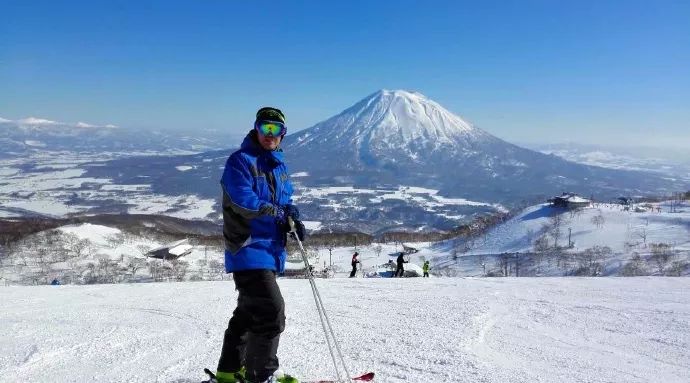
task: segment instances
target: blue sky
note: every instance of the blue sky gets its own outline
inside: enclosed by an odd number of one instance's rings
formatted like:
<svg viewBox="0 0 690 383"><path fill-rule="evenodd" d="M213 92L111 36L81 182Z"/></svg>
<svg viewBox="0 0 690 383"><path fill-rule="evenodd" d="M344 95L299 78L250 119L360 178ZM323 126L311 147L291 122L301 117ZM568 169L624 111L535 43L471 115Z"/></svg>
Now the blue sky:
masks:
<svg viewBox="0 0 690 383"><path fill-rule="evenodd" d="M472 123L506 140L522 142L600 142L623 145L667 145L690 147L690 1L640 1L344 1L284 2L240 1L0 1L0 117L16 119L32 116L68 122L80 121L147 129L222 129L234 133L246 131L258 106L274 105L286 111L290 131L306 128L339 112L380 88L419 91Z"/></svg>

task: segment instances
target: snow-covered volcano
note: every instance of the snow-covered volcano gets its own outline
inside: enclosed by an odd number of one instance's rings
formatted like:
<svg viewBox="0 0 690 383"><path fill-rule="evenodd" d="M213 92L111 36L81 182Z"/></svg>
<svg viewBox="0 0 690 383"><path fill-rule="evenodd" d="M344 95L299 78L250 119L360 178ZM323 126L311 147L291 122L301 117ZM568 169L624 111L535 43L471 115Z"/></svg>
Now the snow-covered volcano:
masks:
<svg viewBox="0 0 690 383"><path fill-rule="evenodd" d="M336 116L320 123L298 135L296 149L317 145L328 148L352 147L360 156L380 159L404 157L413 160L424 158L426 153L456 149L471 146L477 142L496 139L490 135L451 113L435 102L416 92L382 90L373 94Z"/></svg>
<svg viewBox="0 0 690 383"><path fill-rule="evenodd" d="M381 90L367 97L341 113L293 136L288 137L287 142L290 147L291 157L299 156L300 152L309 153L312 157L316 152L325 156L324 161L318 161L322 166L331 167L333 159L346 157L348 168L359 169L381 166L391 169L412 164L423 164L436 157L440 160L452 160L448 155L466 155L482 145L493 144L502 141L479 129L445 109L440 105L419 93L400 90Z"/></svg>
<svg viewBox="0 0 690 383"><path fill-rule="evenodd" d="M439 190L443 195L492 202L513 202L528 198L547 196L569 190L602 198L617 196L621 193L636 194L672 190L674 186L668 180L644 173L612 170L572 163L557 157L522 148L502 140L478 128L417 92L381 90L365 98L343 112L312 127L287 137L284 145L292 171L309 175L300 179L305 185L353 185L363 187L408 185L426 187Z"/></svg>

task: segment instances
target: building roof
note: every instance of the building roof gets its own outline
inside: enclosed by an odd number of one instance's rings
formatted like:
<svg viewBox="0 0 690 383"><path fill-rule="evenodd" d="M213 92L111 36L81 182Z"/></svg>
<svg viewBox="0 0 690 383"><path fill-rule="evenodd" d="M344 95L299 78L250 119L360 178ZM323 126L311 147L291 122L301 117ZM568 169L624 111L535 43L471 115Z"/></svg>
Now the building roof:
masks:
<svg viewBox="0 0 690 383"><path fill-rule="evenodd" d="M592 201L590 200L582 197L574 193L572 193L566 192L568 193L563 193L562 195L552 198L552 201L560 200L561 201L574 204L580 204L589 203Z"/></svg>

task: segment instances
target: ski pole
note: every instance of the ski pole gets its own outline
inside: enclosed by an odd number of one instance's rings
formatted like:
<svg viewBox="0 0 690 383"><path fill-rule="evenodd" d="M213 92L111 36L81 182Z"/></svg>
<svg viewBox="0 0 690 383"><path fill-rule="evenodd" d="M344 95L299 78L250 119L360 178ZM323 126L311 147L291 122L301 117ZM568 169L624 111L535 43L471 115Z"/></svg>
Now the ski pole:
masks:
<svg viewBox="0 0 690 383"><path fill-rule="evenodd" d="M297 242L301 253L302 258L306 268L313 295L315 300L322 327L324 331L329 349L334 365L338 381L341 381L340 374L340 370L331 343L331 338L334 345L343 368L346 374L347 381L352 383L352 379L346 364L331 324L326 312L321 296L317 288L313 275L312 275L306 251L296 232L294 221L291 217L288 217L288 221L290 229L290 233Z"/></svg>

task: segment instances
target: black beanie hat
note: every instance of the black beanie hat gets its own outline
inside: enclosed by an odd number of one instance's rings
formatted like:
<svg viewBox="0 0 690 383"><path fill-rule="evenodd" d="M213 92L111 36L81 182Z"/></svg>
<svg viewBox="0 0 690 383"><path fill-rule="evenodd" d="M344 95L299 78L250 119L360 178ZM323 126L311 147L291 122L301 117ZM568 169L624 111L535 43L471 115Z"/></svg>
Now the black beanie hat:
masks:
<svg viewBox="0 0 690 383"><path fill-rule="evenodd" d="M263 107L257 111L256 116L256 121L263 121L265 120L270 121L281 122L285 125L285 117L282 111L276 108L270 107Z"/></svg>

